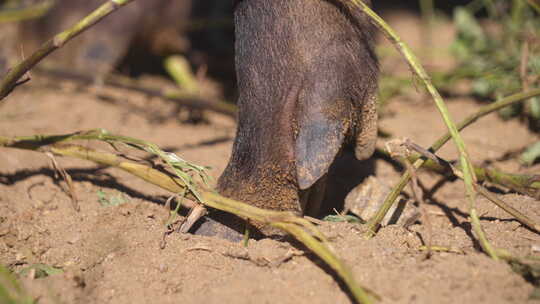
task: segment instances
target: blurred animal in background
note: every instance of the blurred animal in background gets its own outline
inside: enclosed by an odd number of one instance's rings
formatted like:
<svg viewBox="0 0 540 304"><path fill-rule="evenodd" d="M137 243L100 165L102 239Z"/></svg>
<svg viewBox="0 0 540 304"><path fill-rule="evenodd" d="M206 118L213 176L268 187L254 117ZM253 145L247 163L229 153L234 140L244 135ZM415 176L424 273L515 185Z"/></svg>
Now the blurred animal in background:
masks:
<svg viewBox="0 0 540 304"><path fill-rule="evenodd" d="M190 48L190 44L183 34L182 29L187 25L191 11L191 0L137 0L119 10L74 39L45 59L45 63L52 64L56 67L91 75L96 79L107 75L124 57L130 47L143 48L156 55L162 55L185 52ZM3 57L4 66L9 61L13 62L12 56L16 53L21 57L35 50L39 45L76 23L105 2L101 0L56 0L48 12L40 18L20 22L17 26L17 39L13 39L13 33L5 40L10 40L9 47L7 41L0 53ZM0 34L0 41L4 42Z"/></svg>

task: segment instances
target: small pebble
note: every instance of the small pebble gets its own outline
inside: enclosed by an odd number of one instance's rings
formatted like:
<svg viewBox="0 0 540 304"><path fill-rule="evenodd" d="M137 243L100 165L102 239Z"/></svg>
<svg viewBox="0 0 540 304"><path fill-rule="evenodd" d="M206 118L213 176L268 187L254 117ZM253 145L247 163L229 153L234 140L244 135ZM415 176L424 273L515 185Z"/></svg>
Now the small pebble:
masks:
<svg viewBox="0 0 540 304"><path fill-rule="evenodd" d="M26 256L22 253L18 252L20 253L17 253L15 258L18 262L22 261L26 259Z"/></svg>
<svg viewBox="0 0 540 304"><path fill-rule="evenodd" d="M168 266L165 264L163 263L159 265L159 268L158 268L161 273L164 273L168 271Z"/></svg>
<svg viewBox="0 0 540 304"><path fill-rule="evenodd" d="M115 258L115 253L111 253L107 255L105 259L105 260L109 261Z"/></svg>
<svg viewBox="0 0 540 304"><path fill-rule="evenodd" d="M81 236L80 235L76 235L72 237L68 240L67 241L68 244L74 244L78 242L81 238Z"/></svg>

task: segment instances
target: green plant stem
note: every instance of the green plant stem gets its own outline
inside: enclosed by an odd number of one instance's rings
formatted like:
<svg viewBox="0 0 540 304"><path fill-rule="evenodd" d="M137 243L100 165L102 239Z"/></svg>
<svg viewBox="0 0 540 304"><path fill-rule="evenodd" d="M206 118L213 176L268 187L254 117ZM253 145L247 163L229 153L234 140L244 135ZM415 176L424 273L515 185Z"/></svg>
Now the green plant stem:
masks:
<svg viewBox="0 0 540 304"><path fill-rule="evenodd" d="M485 237L483 232L479 225L479 220L476 216L475 205L475 199L476 193L473 185L475 178L470 161L465 148L465 145L456 127L451 118L447 108L440 94L431 82L430 78L409 47L404 43L390 26L364 3L359 0L349 0L353 3L371 18L371 20L394 45L400 53L404 56L411 68L420 79L432 97L441 115L458 150L461 164L463 169L466 193L467 198L469 202L470 213L473 225L473 229L480 240L481 245L485 252L496 260L497 256L495 251ZM369 227L367 236L371 236L371 233L382 219L381 214L377 213L375 217L368 224Z"/></svg>
<svg viewBox="0 0 540 304"><path fill-rule="evenodd" d="M41 135L9 138L0 136L0 146L11 148L17 148L45 152L51 152L57 155L73 157L92 161L99 164L113 167L125 171L166 190L176 193L186 191L187 187L185 181L181 179L144 165L127 161L114 154L102 152L69 143L78 140L99 140L109 142L131 143L149 145L144 141L123 136L117 136L98 130L91 131L60 135ZM281 212L261 209L247 204L224 197L211 190L200 187L199 192L202 203L207 206L237 215L243 218L257 221L285 231L293 236L316 254L330 266L345 282L358 303L372 303L374 299L355 280L350 270L333 252L328 245L328 240L310 221L296 216L290 212ZM188 192L187 198L194 200L198 198Z"/></svg>
<svg viewBox="0 0 540 304"><path fill-rule="evenodd" d="M527 195L534 196L535 193L540 190L540 181L536 181L539 175L513 174L508 173L495 169L473 167L478 182L488 182L506 187L510 189ZM448 173L447 168L442 165L437 163L429 159L424 161L422 168L442 174ZM414 162L416 161L421 157L418 155L409 156L409 161ZM390 157L389 153L382 149L377 149L377 152Z"/></svg>
<svg viewBox="0 0 540 304"><path fill-rule="evenodd" d="M19 81L23 75L31 69L44 58L54 51L62 47L63 45L76 36L89 28L119 8L133 1L134 0L109 0L80 21L70 28L58 34L40 46L39 49L30 56L18 64L8 72L6 76L0 81L0 101L9 95L18 84Z"/></svg>
<svg viewBox="0 0 540 304"><path fill-rule="evenodd" d="M189 63L184 57L177 55L173 55L165 59L164 64L165 69L178 86L183 89L187 92L196 95L200 94L199 86L196 78L192 71Z"/></svg>
<svg viewBox="0 0 540 304"><path fill-rule="evenodd" d="M349 287L351 292L356 300L360 303L372 303L373 300L364 289L361 288L354 278L351 271L339 260L335 254L331 251L322 243L315 240L311 235L304 233L298 226L287 223L274 223L272 226L279 228L288 232L314 252L319 253L319 257L323 259L333 270L335 270ZM354 285L354 288L350 287Z"/></svg>
<svg viewBox="0 0 540 304"><path fill-rule="evenodd" d="M20 21L37 18L43 15L55 4L56 0L44 0L31 5L23 7L18 8L0 9L0 23L15 22Z"/></svg>
<svg viewBox="0 0 540 304"><path fill-rule="evenodd" d="M422 15L422 17L424 20L426 25L431 25L433 20L434 20L435 15L434 4L434 0L420 0L420 7Z"/></svg>
<svg viewBox="0 0 540 304"><path fill-rule="evenodd" d="M515 94L502 99L498 101L482 107L475 113L469 116L458 124L458 130L462 130L480 118L486 115L516 103L521 102L529 98L540 95L540 89L536 89L525 92ZM383 218L394 203L401 192L410 180L410 176L408 171L403 174L398 183L387 196L381 207L377 212L377 215L381 218ZM448 133L441 137L431 146L430 151L435 152L441 148L450 138L450 134ZM368 227L368 237L374 236L380 225L380 220L378 221L372 221ZM427 160L420 158L415 161L413 165L417 169L421 167ZM498 176L496 175L484 174L487 176Z"/></svg>
<svg viewBox="0 0 540 304"><path fill-rule="evenodd" d="M535 0L527 0L527 2L539 15L540 13L540 4L536 3Z"/></svg>
<svg viewBox="0 0 540 304"><path fill-rule="evenodd" d="M520 212L518 210L507 204L488 191L484 188L476 184L477 191L489 200L508 213L516 218L519 222L532 229L540 233L540 225L539 225L531 219Z"/></svg>
<svg viewBox="0 0 540 304"><path fill-rule="evenodd" d="M458 124L457 127L460 131L473 123L478 119L488 114L499 110L506 107L523 101L536 96L540 96L540 89L533 89L531 90L511 95L482 107L476 112L470 115ZM445 135L440 138L432 145L431 149L435 151L441 148L451 137L450 133L446 133Z"/></svg>
<svg viewBox="0 0 540 304"><path fill-rule="evenodd" d="M433 36L435 16L434 4L434 0L421 0L419 1L422 18L423 26L422 30L423 34L423 40L424 46L423 51L428 59L428 63L432 60L433 50Z"/></svg>
<svg viewBox="0 0 540 304"><path fill-rule="evenodd" d="M499 184L508 187L509 185L516 189L522 190L530 188L533 195L540 190L540 181L534 181L537 176L513 174L508 174L500 171L481 168L473 168L478 176L478 181L486 181ZM539 225L531 219L503 201L499 199L484 188L478 184L474 184L476 191L515 218L524 225L540 233L540 225ZM422 165L423 168L442 174L455 173L450 170L448 166L444 166L435 162L432 160L427 160ZM417 154L408 158L409 162L417 161L419 157ZM377 149L377 152L390 157L389 153L381 149ZM460 171L456 176L460 178L464 178ZM404 186L406 185L408 181L404 181ZM459 167L454 169L460 169Z"/></svg>
<svg viewBox="0 0 540 304"><path fill-rule="evenodd" d="M460 254L464 254L464 252L462 250L458 249L440 246L429 246L431 247L425 246L421 246L420 245L419 250L423 251L432 250L430 251L448 252Z"/></svg>

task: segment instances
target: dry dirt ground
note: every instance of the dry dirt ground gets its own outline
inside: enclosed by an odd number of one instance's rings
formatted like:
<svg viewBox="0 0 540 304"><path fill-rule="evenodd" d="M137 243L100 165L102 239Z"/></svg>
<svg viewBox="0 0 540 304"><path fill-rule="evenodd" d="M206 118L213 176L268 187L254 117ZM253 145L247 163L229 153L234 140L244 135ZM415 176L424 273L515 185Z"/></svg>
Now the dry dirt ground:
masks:
<svg viewBox="0 0 540 304"><path fill-rule="evenodd" d="M56 159L73 176L81 210L76 212L60 181L54 177L49 158L40 153L0 148L0 263L17 271L26 266L41 263L62 268L63 273L37 279L21 276L21 280L28 292L42 303L350 303L351 299L321 261L288 242L268 239L251 242L246 250L242 245L214 238L175 233L168 236L165 248L160 248L168 211L163 205L169 193L118 170L102 168L86 161L64 158ZM363 240L363 225L325 222L320 227L331 239L333 248L351 269L359 282L382 297L381 303L527 303L534 287L503 262L493 261L481 252L472 235L461 181L441 182L442 178L436 174L422 173L420 179L425 188L433 233L433 244L458 249L463 253L436 253L429 259L418 249L426 235L426 226L418 223L407 229L397 226L384 227L372 240ZM216 179L227 164L236 125L230 118L208 113L209 123L201 125L183 124L176 116L157 121L156 114L166 116L173 107L170 103L120 89L101 88L116 98L100 99L94 90L80 89L69 83L53 84L37 81L16 91L0 109L0 135L58 134L95 128L105 128L111 132L148 140L193 162L211 166L211 175ZM539 139L516 121L505 122L493 115L481 120L463 132L474 163L518 173L537 173L540 167L522 168L517 161L504 157L510 152L518 151ZM435 108L419 94L411 98L396 98L390 102L381 120L381 127L396 137L406 136L422 146L430 145L445 129ZM538 255L532 248L540 244L540 237L482 198L478 198L478 208L487 236L496 248L504 248L517 256ZM498 193L499 197L540 222L539 202L521 195ZM390 186L398 180L399 172L384 159L374 158L373 174ZM475 101L449 100L448 105L455 119L459 120L479 108ZM414 45L418 38L418 21L409 17L397 21L388 16ZM110 207L98 200L104 192L107 198L122 196L124 203ZM440 154L453 160L456 154L449 144ZM292 250L298 254L282 263L276 263ZM452 31L444 31L438 38L448 41ZM383 62L383 69L394 69L394 62ZM126 105L135 105L148 110L136 111Z"/></svg>

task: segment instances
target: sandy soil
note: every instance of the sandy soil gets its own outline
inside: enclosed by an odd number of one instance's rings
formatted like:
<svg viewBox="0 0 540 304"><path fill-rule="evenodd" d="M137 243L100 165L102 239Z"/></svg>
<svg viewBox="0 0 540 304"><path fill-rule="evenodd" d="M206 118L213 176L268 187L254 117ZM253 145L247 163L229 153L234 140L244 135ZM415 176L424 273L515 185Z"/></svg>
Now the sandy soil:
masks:
<svg viewBox="0 0 540 304"><path fill-rule="evenodd" d="M40 263L62 268L64 273L37 279L22 275L21 280L30 294L44 303L351 303L347 293L321 261L290 242L266 239L251 242L247 249L241 245L214 238L175 233L168 236L165 248L160 249L168 211L163 205L169 193L125 173L97 166L88 162L66 158L56 159L73 177L80 201L81 212L75 212L62 181L56 178L49 159L41 153L1 148L0 153L0 263L17 271L29 265ZM481 252L472 234L461 182L444 182L438 174L422 173L420 179L426 190L427 208L431 217L434 244L457 249L463 253L435 253L429 260L418 250L427 234L425 225L418 223L406 229L398 226L384 227L372 241L361 238L365 227L355 224L325 222L320 227L330 238L336 252L351 268L359 282L381 296L383 303L526 303L534 287L503 262L493 261ZM102 88L115 99L99 98L95 90L81 89L69 83L53 84L37 80L16 91L0 109L0 135L22 135L64 133L102 127L112 132L148 140L193 162L211 166L211 175L217 178L227 163L236 125L230 118L208 113L209 124L195 125L182 123L179 116L168 117L174 106L167 102L120 89ZM536 173L540 167L521 168L517 161L505 157L509 152L518 151L539 139L516 121L504 122L494 115L482 119L463 133L474 164L483 164L513 172ZM417 96L415 102L401 97L393 100L383 114L380 126L395 137L407 137L424 146L431 144L445 129L434 106ZM480 197L478 207L484 229L495 247L504 248L516 256L539 255L531 249L540 244L540 236L524 227L501 210ZM539 202L528 197L500 192L498 196L535 220L540 220ZM397 181L400 173L387 161L374 157L372 174L389 185ZM448 105L456 121L473 112L479 105L470 100L450 100ZM418 40L418 21L405 17L397 28L407 33L412 41ZM105 206L99 202L100 190L110 197L122 195L125 202L117 206ZM455 151L449 144L440 155L454 160ZM275 262L293 251L295 256L282 263ZM135 111L133 105L147 110ZM440 38L449 39L450 31ZM383 62L383 67L394 66Z"/></svg>

